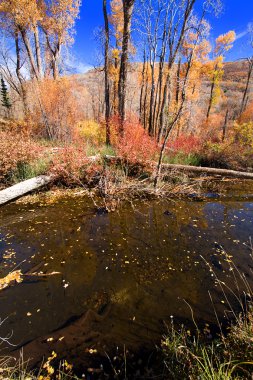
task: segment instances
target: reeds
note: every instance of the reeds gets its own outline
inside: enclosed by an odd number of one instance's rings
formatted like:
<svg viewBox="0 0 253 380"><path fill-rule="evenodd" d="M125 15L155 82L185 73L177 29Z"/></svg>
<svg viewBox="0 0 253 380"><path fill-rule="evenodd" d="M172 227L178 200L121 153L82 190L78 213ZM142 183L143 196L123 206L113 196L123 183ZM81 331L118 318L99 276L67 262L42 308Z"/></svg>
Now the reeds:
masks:
<svg viewBox="0 0 253 380"><path fill-rule="evenodd" d="M217 286L219 286L221 293L228 307L227 315L230 319L230 324L229 329L224 331L215 308L211 292L209 291L210 300L213 306L220 332L217 338L207 342L194 320L196 330L193 335L183 326L177 331L172 318L167 335L162 338L162 350L168 375L174 379L205 380L225 380L252 379L253 371L253 292L249 282L244 273L238 269L231 256L221 247L220 253L223 259L228 265L228 270L231 275L233 284L233 288L220 280L210 263L202 257L208 268ZM251 251L250 257L253 261L253 249L251 239L250 240L249 247ZM237 304L236 310L232 305Z"/></svg>

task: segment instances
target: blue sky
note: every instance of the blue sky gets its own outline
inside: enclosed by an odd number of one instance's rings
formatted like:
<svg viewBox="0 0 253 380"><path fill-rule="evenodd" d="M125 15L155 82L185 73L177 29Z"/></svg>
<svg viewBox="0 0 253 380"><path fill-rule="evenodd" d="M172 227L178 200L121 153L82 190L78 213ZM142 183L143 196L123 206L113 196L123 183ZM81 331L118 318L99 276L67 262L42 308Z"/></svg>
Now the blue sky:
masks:
<svg viewBox="0 0 253 380"><path fill-rule="evenodd" d="M248 23L253 22L253 0L223 0L224 8L222 14L217 18L210 14L208 17L212 27L210 39L213 42L218 35L225 33L230 30L234 30L237 34L238 38L234 45L233 49L227 54L227 60L235 60L247 56L251 54L246 32ZM80 18L77 22L76 28L77 32L75 38L75 43L72 48L72 61L78 72L83 72L97 63L98 49L98 44L94 36L94 31L103 25L102 4L102 0L84 0L81 9ZM197 0L197 5L201 1Z"/></svg>

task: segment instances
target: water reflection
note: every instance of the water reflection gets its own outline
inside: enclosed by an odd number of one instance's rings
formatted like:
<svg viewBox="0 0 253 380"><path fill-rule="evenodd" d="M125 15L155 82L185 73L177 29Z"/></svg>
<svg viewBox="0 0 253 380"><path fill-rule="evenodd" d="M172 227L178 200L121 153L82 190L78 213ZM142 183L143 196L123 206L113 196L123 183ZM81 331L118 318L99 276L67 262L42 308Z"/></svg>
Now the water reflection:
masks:
<svg viewBox="0 0 253 380"><path fill-rule="evenodd" d="M97 215L90 201L82 198L67 199L52 205L8 205L0 210L0 248L1 254L0 277L4 276L18 264L23 273L29 273L36 267L42 273L61 272L52 276L26 277L23 283L15 285L0 293L0 318L9 318L1 328L0 336L13 329L13 343L20 344L33 341L28 348L37 357L53 348L65 353L70 352L77 357L89 346L108 348L124 344L130 348L137 349L142 345L153 346L160 338L172 314L177 321L191 321L191 311L184 300L190 304L198 321L216 323L215 314L207 292L212 291L216 311L222 318L227 305L221 302L222 294L202 257L216 270L221 280L234 287L234 280L229 268L229 263L223 260L219 246L228 253L239 268L249 276L251 266L250 251L246 244L252 234L253 212L253 203L247 201L219 200L208 200L203 202L185 201L136 202L134 207L125 204L119 212ZM46 340L52 335L54 342ZM62 334L67 336L59 342ZM88 331L94 332L90 338Z"/></svg>

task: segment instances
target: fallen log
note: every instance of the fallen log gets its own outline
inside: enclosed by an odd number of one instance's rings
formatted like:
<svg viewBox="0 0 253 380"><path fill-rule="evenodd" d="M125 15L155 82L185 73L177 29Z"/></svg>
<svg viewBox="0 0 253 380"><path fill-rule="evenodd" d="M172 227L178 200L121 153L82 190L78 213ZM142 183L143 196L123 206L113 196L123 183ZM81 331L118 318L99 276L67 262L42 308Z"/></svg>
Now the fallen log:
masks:
<svg viewBox="0 0 253 380"><path fill-rule="evenodd" d="M0 192L0 205L2 205L29 193L32 191L37 190L53 181L54 177L52 176L48 176L42 175L22 182L8 188L1 191Z"/></svg>
<svg viewBox="0 0 253 380"><path fill-rule="evenodd" d="M206 174L211 175L218 175L226 177L242 178L249 179L253 179L253 172L245 172L233 170L225 169L221 169L208 167L194 166L189 165L173 164L163 164L162 167L164 169L176 170L181 171L185 171L189 172ZM120 157L115 156L105 155L104 158L108 162L116 163L121 161ZM155 162L151 162L151 163L155 168L157 164Z"/></svg>
<svg viewBox="0 0 253 380"><path fill-rule="evenodd" d="M226 177L230 177L246 179L253 179L253 173L247 172L238 171L226 169L220 169L208 167L192 166L188 165L172 164L163 164L162 168L165 169L184 171L196 173L204 173L212 175L218 175Z"/></svg>

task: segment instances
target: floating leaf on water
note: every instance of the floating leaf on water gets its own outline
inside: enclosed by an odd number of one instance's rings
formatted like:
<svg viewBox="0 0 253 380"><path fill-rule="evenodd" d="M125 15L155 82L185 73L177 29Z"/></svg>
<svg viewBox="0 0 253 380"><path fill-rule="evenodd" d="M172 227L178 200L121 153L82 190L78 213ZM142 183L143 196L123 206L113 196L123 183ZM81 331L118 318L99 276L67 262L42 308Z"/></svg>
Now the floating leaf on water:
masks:
<svg viewBox="0 0 253 380"><path fill-rule="evenodd" d="M21 270L17 270L10 273L6 276L5 277L0 279L0 290L2 290L9 286L13 282L21 283L23 279L22 280L22 275Z"/></svg>
<svg viewBox="0 0 253 380"><path fill-rule="evenodd" d="M94 354L97 353L97 350L95 349L89 349L87 350L90 354Z"/></svg>

